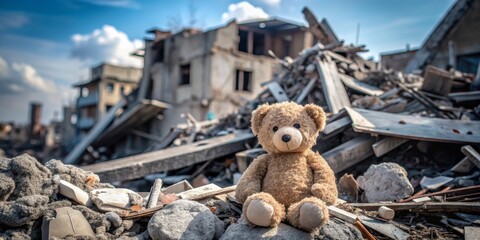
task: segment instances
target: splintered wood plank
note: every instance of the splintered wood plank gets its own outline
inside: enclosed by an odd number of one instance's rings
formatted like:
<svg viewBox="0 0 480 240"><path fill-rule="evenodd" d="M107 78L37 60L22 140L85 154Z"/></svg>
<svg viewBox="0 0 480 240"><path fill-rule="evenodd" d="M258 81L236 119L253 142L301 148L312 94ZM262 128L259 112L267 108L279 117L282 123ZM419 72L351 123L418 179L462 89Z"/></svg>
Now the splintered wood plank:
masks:
<svg viewBox="0 0 480 240"><path fill-rule="evenodd" d="M269 90L272 94L278 103L279 102L289 101L289 99L287 95L281 86L276 82L272 82L267 85L267 86Z"/></svg>
<svg viewBox="0 0 480 240"><path fill-rule="evenodd" d="M374 152L376 157L380 157L384 155L408 141L408 139L401 138L387 137L386 137L375 143L372 146Z"/></svg>
<svg viewBox="0 0 480 240"><path fill-rule="evenodd" d="M342 129L347 127L348 126L352 123L351 118L347 116L334 121L327 124L322 132L323 135L328 135Z"/></svg>
<svg viewBox="0 0 480 240"><path fill-rule="evenodd" d="M338 113L342 109L346 107L350 107L351 105L348 95L340 79L339 75L338 70L335 63L327 58L323 60L317 59L316 64L318 74L322 84L325 97L330 112L334 113Z"/></svg>
<svg viewBox="0 0 480 240"><path fill-rule="evenodd" d="M467 146L463 146L461 149L462 153L469 158L469 159L476 167L480 169L480 155L472 146L468 145Z"/></svg>
<svg viewBox="0 0 480 240"><path fill-rule="evenodd" d="M206 161L214 158L223 157L246 149L246 144L254 140L255 136L248 131L240 132L219 137L212 138L184 145L122 158L105 162L90 165L81 167L85 170L91 171L99 175L102 182L106 182L123 181L141 178L146 175L163 171L178 169L187 166Z"/></svg>
<svg viewBox="0 0 480 240"><path fill-rule="evenodd" d="M322 154L322 155L334 172L337 173L350 167L360 162L373 155L372 144L376 141L368 135L362 135L346 142Z"/></svg>
<svg viewBox="0 0 480 240"><path fill-rule="evenodd" d="M346 86L354 90L364 94L366 95L375 96L379 96L385 93L384 92L384 91L378 88L365 83L357 80L347 75L343 74L339 74L340 78L345 86Z"/></svg>
<svg viewBox="0 0 480 240"><path fill-rule="evenodd" d="M452 171L458 173L469 173L475 166L472 162L468 157L466 157L464 158L454 166L450 169Z"/></svg>
<svg viewBox="0 0 480 240"><path fill-rule="evenodd" d="M411 236L399 228L392 224L387 222L374 219L361 214L356 215L341 209L334 206L328 206L328 208L330 215L334 216L348 222L353 224L358 220L364 225L392 239L401 240L406 240Z"/></svg>
<svg viewBox="0 0 480 240"><path fill-rule="evenodd" d="M396 211L402 211L425 212L467 212L476 213L480 212L480 203L464 202L408 202L403 203L349 203L350 206L368 211L376 211L380 206L385 206L392 209Z"/></svg>
<svg viewBox="0 0 480 240"><path fill-rule="evenodd" d="M405 115L387 113L361 109L353 108L346 108L352 120L353 129L357 132L371 133L376 134L411 139L441 142L468 143L480 143L480 122L476 121L468 121L430 118Z"/></svg>

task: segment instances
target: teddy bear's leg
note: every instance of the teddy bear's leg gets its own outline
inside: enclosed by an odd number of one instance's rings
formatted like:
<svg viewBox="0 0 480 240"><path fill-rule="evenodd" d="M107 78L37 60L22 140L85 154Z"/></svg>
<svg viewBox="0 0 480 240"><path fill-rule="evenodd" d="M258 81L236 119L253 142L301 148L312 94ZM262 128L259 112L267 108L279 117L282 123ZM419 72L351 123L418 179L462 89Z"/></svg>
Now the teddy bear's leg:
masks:
<svg viewBox="0 0 480 240"><path fill-rule="evenodd" d="M315 197L309 197L291 205L290 206L287 211L287 219L293 226L306 231L312 231L317 228L325 224L329 218L328 211L327 207L323 201Z"/></svg>
<svg viewBox="0 0 480 240"><path fill-rule="evenodd" d="M252 195L248 197L244 203L242 213L243 211L243 215L248 222L254 225L266 227L274 227L278 225L285 217L285 206L279 203L268 193L261 192Z"/></svg>

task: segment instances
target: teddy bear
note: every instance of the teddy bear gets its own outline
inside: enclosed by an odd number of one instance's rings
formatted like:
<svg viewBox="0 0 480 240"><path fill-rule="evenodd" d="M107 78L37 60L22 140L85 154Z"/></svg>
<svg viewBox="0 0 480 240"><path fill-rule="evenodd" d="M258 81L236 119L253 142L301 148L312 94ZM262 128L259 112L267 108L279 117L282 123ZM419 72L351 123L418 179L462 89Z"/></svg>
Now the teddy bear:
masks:
<svg viewBox="0 0 480 240"><path fill-rule="evenodd" d="M274 227L286 219L294 227L310 232L320 227L327 222L329 217L327 205L335 204L338 194L335 182L334 172L320 154L314 152L310 149L316 142L319 132L324 129L326 118L322 108L313 104L302 106L292 102L283 102L270 105L264 104L258 107L252 114L251 123L252 131L257 137L259 142L267 153L256 158L246 170L238 182L235 193L236 199L243 204L242 214L246 222L255 226Z"/></svg>

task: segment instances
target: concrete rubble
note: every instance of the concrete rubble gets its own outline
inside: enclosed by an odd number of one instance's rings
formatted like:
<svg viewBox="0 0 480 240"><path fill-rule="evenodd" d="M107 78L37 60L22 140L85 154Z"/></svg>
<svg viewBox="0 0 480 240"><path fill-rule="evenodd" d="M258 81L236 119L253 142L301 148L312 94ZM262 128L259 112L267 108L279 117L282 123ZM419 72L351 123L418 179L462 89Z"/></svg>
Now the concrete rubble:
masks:
<svg viewBox="0 0 480 240"><path fill-rule="evenodd" d="M376 165L371 165L365 173L357 178L358 183L360 188L364 190L365 201L373 203L375 202L392 201L400 200L408 197L413 194L414 190L407 176L406 170L396 163L383 163Z"/></svg>

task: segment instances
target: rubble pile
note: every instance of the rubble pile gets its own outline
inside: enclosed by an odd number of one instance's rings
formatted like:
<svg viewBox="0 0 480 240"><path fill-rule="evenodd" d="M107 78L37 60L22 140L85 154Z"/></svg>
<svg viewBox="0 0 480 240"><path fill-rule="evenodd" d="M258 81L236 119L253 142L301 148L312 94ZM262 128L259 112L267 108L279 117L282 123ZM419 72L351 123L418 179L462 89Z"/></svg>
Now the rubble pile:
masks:
<svg viewBox="0 0 480 240"><path fill-rule="evenodd" d="M235 206L235 200L226 200L231 197L221 192L230 193L236 188L222 189L213 184L189 190L179 186L189 183L176 184L166 188L155 188L149 193L136 193L126 189L117 189L108 184L100 183L97 175L70 165L65 165L57 160L51 160L42 167L34 157L24 154L12 159L2 159L1 178L2 182L11 182L11 187L0 202L0 239L122 239L126 240L157 239L244 239L257 238L258 234L285 239L311 238L320 239L328 238L333 239L361 239L361 234L355 227L342 220L331 221L319 233L306 233L284 224L277 229L258 229L246 235L245 230L252 228L239 218L241 210ZM78 193L85 192L92 201L80 202L78 194L71 195L61 189L66 184L61 181L67 181L69 189ZM154 204L147 206L156 191L161 196ZM111 193L110 197L100 197L94 192ZM130 205L122 205L122 199L125 195ZM176 196L173 201L167 199L168 194ZM97 199L103 200L100 204Z"/></svg>
<svg viewBox="0 0 480 240"><path fill-rule="evenodd" d="M320 42L313 47L302 51L296 58L277 59L272 52L281 69L271 81L261 84L266 87L263 92L240 108L238 112L218 121L199 122L187 115L190 124L178 125L164 140L150 147L145 153L77 168L53 159L43 165L27 155L0 161L0 238L12 239L39 238L43 236L80 236L84 238L111 239L249 239L264 238L295 239L311 238L320 239L452 239L478 235L480 215L480 99L477 92L469 92L474 76L454 71L427 66L422 76L384 69L375 62L361 58L358 53L365 50L363 46L348 46L321 32L321 24L307 16L312 33ZM254 158L264 152L249 129L252 111L262 104L291 101L301 104L314 103L324 108L328 118L325 129L318 138L314 150L319 151L336 174L340 196L337 206L329 206L330 220L319 232L309 234L282 223L275 229L250 227L240 216L242 205L236 201L234 193L236 182ZM56 231L51 225L67 223L59 220L73 217L79 231Z"/></svg>

